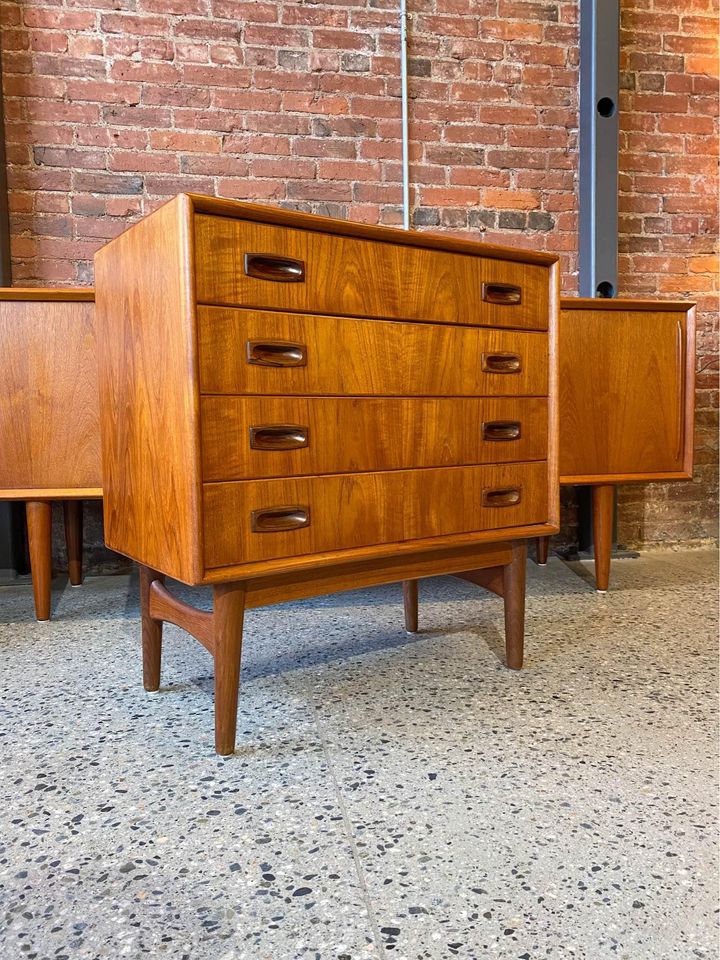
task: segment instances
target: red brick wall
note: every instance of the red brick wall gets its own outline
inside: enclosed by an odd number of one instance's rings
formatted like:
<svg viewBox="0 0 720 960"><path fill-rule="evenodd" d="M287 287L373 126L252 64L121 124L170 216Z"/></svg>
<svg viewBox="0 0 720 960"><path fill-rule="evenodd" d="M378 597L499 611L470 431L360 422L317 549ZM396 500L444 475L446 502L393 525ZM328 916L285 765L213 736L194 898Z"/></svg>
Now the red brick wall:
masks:
<svg viewBox="0 0 720 960"><path fill-rule="evenodd" d="M4 85L15 283L92 283L92 255L99 245L175 192L188 190L265 201L361 221L398 224L401 218L398 0L336 0L332 2L245 0L51 0L2 4ZM411 171L415 226L422 229L460 231L473 238L538 247L562 254L564 292L576 293L577 249L578 3L561 0L410 0ZM714 0L623 0L622 196L620 293L699 298L698 468L694 483L629 489L622 496L621 537L630 542L698 539L713 535L716 385L712 368L717 347L717 271L711 256L717 229L714 184L718 20ZM569 504L565 537L571 538L574 512Z"/></svg>

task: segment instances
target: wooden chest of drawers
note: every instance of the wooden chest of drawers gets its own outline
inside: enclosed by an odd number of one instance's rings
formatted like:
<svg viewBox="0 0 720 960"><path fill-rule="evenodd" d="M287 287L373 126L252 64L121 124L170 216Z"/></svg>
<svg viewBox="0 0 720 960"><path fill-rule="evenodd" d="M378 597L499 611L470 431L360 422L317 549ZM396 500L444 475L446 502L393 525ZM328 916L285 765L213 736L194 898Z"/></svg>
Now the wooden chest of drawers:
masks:
<svg viewBox="0 0 720 960"><path fill-rule="evenodd" d="M473 573L494 584L520 567L523 540L557 528L555 395L550 357L554 347L558 276L556 257L337 221L241 203L181 195L104 248L96 257L106 544L143 565L146 687L158 687L161 621L170 619L190 629L213 653L216 663L216 743L221 753L233 750L235 708L222 684L237 686L227 649L241 642L236 625L244 607L332 590L443 573ZM216 583L215 612L204 615L179 603L161 584L165 574L190 584ZM515 628L511 665L520 666L522 637ZM410 621L414 587L405 586Z"/></svg>

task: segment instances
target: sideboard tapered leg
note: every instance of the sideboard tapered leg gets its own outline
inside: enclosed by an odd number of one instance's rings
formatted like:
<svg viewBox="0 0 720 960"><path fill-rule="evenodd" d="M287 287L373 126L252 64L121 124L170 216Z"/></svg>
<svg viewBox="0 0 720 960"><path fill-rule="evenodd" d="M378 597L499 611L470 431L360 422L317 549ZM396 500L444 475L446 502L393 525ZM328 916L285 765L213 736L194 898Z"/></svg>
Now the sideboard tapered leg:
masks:
<svg viewBox="0 0 720 960"><path fill-rule="evenodd" d="M68 575L71 586L79 586L82 582L83 517L81 500L65 500L63 504L65 538L68 562Z"/></svg>
<svg viewBox="0 0 720 960"><path fill-rule="evenodd" d="M600 592L606 592L609 584L613 529L613 519L615 487L611 484L592 486L592 510L596 589Z"/></svg>
<svg viewBox="0 0 720 960"><path fill-rule="evenodd" d="M139 569L142 628L143 671L143 685L146 691L158 691L160 684L161 655L163 622L150 616L150 587L154 580L164 584L164 576L148 567L140 565Z"/></svg>
<svg viewBox="0 0 720 960"><path fill-rule="evenodd" d="M527 548L527 541L513 541L512 546L512 562L503 567L503 588L505 623L506 663L509 668L518 670L522 668L524 647L525 591Z"/></svg>
<svg viewBox="0 0 720 960"><path fill-rule="evenodd" d="M403 584L404 612L405 618L405 628L407 632L414 633L418 631L418 580L405 580Z"/></svg>
<svg viewBox="0 0 720 960"><path fill-rule="evenodd" d="M30 562L36 617L37 621L48 621L51 615L51 551L52 507L50 501L27 501L26 506L26 513Z"/></svg>
<svg viewBox="0 0 720 960"><path fill-rule="evenodd" d="M214 612L213 617L214 635L215 683L215 747L218 754L224 756L232 754L235 748L243 625L245 602L245 584L241 582L214 586Z"/></svg>
<svg viewBox="0 0 720 960"><path fill-rule="evenodd" d="M547 565L549 548L550 536L538 537L536 540L536 550L537 564L541 566Z"/></svg>

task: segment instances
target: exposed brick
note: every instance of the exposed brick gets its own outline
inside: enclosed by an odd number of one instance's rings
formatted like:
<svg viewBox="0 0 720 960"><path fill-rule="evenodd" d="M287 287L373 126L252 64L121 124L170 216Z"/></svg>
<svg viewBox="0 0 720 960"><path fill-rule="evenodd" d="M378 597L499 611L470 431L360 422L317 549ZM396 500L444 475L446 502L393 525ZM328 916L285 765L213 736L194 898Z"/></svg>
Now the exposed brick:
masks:
<svg viewBox="0 0 720 960"><path fill-rule="evenodd" d="M399 38L396 0L337 0L331 3L278 0L35 0L3 5L3 75L14 281L32 283L91 283L93 253L102 242L182 189L215 193L367 222L401 224ZM553 251L561 256L563 291L577 292L578 3L556 0L415 0L409 40L410 152L413 227ZM621 495L620 532L627 542L711 535L717 475L717 158L717 12L714 0L628 0L622 4L619 288L624 294L694 298L698 304L697 466L694 482L629 488ZM562 491L562 542L573 542L578 511L573 492Z"/></svg>

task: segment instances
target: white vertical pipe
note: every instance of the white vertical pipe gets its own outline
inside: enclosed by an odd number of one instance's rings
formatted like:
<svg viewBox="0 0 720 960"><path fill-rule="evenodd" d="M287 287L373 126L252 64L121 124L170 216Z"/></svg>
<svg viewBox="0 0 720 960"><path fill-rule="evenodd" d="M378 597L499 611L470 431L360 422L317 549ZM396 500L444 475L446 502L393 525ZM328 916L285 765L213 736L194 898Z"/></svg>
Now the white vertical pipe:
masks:
<svg viewBox="0 0 720 960"><path fill-rule="evenodd" d="M408 16L406 4L406 0L400 0L400 31L401 53L401 99L402 121L402 171L403 211L403 228L409 231L410 225L409 172L409 145L408 122L408 84L407 61L407 28Z"/></svg>

